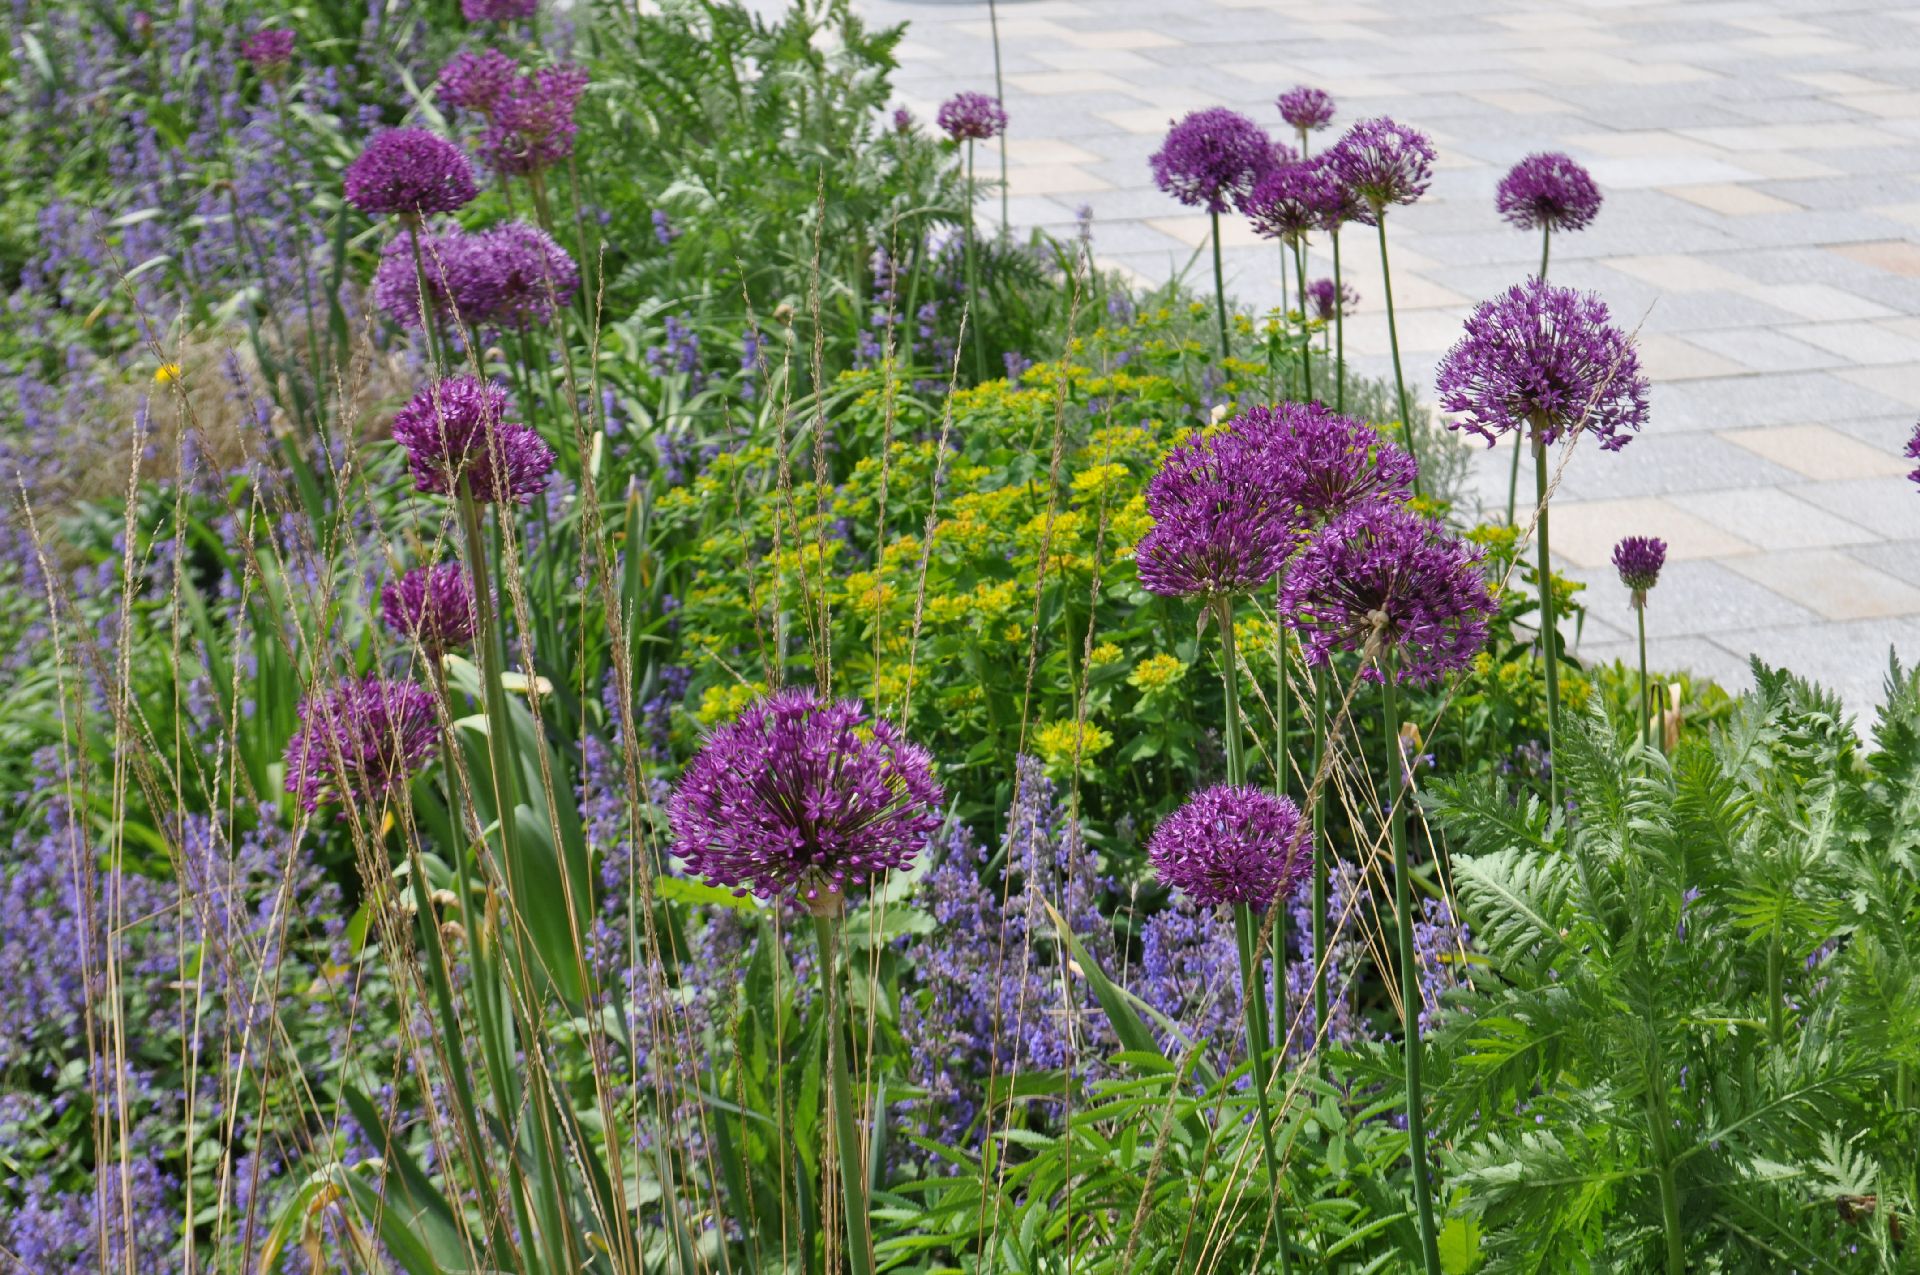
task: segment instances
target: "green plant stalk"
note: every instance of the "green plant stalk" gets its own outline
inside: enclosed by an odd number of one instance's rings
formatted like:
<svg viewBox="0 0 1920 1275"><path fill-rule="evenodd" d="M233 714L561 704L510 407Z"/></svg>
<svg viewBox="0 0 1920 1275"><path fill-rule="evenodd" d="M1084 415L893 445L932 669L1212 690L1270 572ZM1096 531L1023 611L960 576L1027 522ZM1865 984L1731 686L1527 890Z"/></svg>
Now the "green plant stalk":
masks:
<svg viewBox="0 0 1920 1275"><path fill-rule="evenodd" d="M1383 207L1374 209L1381 258L1383 290L1388 324L1398 405L1406 449L1415 462L1412 490L1416 499L1421 493L1418 464L1418 454L1405 385L1402 361L1398 342L1396 313L1392 296L1386 226L1386 215Z"/></svg>
<svg viewBox="0 0 1920 1275"><path fill-rule="evenodd" d="M855 1118L851 1073L844 1024L843 1000L833 983L840 918L814 914L823 995L829 1010L827 1048L830 1055L832 1117L836 1138L848 1237L848 1262L853 1275L872 1275L870 1221L866 1195L865 1166Z"/></svg>
<svg viewBox="0 0 1920 1275"><path fill-rule="evenodd" d="M1287 629L1281 618L1281 599L1287 574L1284 568L1275 577L1274 617L1275 637L1274 655L1276 664L1276 744L1274 758L1274 792L1276 796L1286 796L1290 783L1290 762L1291 706L1288 670L1289 641Z"/></svg>
<svg viewBox="0 0 1920 1275"><path fill-rule="evenodd" d="M1537 517L1537 556L1541 609L1541 634L1547 692L1548 727L1548 751L1551 759L1561 731L1557 655L1558 635L1550 563L1549 518L1547 491L1547 451L1536 425L1532 441L1536 481ZM1554 808L1558 809L1560 784L1558 768L1551 768L1550 773L1550 797Z"/></svg>
<svg viewBox="0 0 1920 1275"><path fill-rule="evenodd" d="M1339 233L1337 229L1330 233L1332 251L1335 298L1334 328L1335 338L1336 412L1344 412L1345 374L1344 351L1344 313L1345 305L1342 290L1342 280Z"/></svg>
<svg viewBox="0 0 1920 1275"><path fill-rule="evenodd" d="M964 257L970 315L966 318L970 334L976 382L985 380L985 364L977 278L975 216L976 195L974 158L975 143L970 137L967 142L966 179L965 185L967 205L964 218Z"/></svg>
<svg viewBox="0 0 1920 1275"><path fill-rule="evenodd" d="M1769 937L1767 961L1768 1020L1770 1041L1776 1049L1783 1046L1785 1033L1785 1014L1783 996L1783 953L1780 935L1777 926Z"/></svg>
<svg viewBox="0 0 1920 1275"><path fill-rule="evenodd" d="M1387 759L1393 773L1387 788L1390 795L1389 826L1395 873L1394 886L1404 1030L1406 1108L1413 1186L1424 1268L1428 1275L1441 1275L1431 1194L1422 1080L1422 1047L1419 1020L1421 994L1414 956L1412 905L1406 831L1406 803L1409 798L1407 766L1400 737L1400 712L1397 691L1397 660L1389 648L1383 667L1384 716Z"/></svg>
<svg viewBox="0 0 1920 1275"><path fill-rule="evenodd" d="M1665 1098L1665 1080L1663 1069L1656 1069L1656 1074L1649 1077L1647 1108L1649 1130L1655 1161L1661 1201L1667 1275L1685 1275L1686 1264L1677 1185L1672 1157L1667 1138L1667 1129L1671 1122Z"/></svg>
<svg viewBox="0 0 1920 1275"><path fill-rule="evenodd" d="M1304 238L1292 243L1298 295L1302 311L1304 335L1306 318L1306 275ZM1311 365L1310 360L1310 339L1302 341L1301 357L1303 384L1303 401L1313 402Z"/></svg>
<svg viewBox="0 0 1920 1275"><path fill-rule="evenodd" d="M1316 1032L1316 1048L1324 1042L1328 1028L1329 1000L1327 969L1330 947L1330 887L1331 853L1325 836L1325 796L1316 794L1311 804L1313 839L1312 915L1314 962L1313 998ZM1312 672L1314 703L1314 773L1317 779L1325 762L1328 729L1326 688L1323 671L1315 668Z"/></svg>
<svg viewBox="0 0 1920 1275"><path fill-rule="evenodd" d="M995 101L1004 111L1005 97L1003 84L1001 48L997 18L997 0L988 0L988 4L994 61ZM1000 230L1003 238L1007 237L1010 230L1008 177L1007 172L1007 139L1003 128L999 140L1000 186L1002 213Z"/></svg>
<svg viewBox="0 0 1920 1275"><path fill-rule="evenodd" d="M1640 695L1639 713L1643 748L1652 746L1652 705L1647 665L1647 654L1645 622L1644 618L1645 602L1644 595L1637 595L1635 603L1638 637L1638 648Z"/></svg>
<svg viewBox="0 0 1920 1275"><path fill-rule="evenodd" d="M1211 217L1211 236L1214 280L1216 288L1216 305L1221 360L1227 359L1229 352L1229 334L1227 314L1224 297L1224 282L1219 212L1212 212Z"/></svg>
<svg viewBox="0 0 1920 1275"><path fill-rule="evenodd" d="M432 305L424 268L424 262L419 240L419 217L408 215L405 219L416 275L416 283L421 313L422 330L425 336L433 375L437 378L445 376L447 365L439 337L437 316Z"/></svg>

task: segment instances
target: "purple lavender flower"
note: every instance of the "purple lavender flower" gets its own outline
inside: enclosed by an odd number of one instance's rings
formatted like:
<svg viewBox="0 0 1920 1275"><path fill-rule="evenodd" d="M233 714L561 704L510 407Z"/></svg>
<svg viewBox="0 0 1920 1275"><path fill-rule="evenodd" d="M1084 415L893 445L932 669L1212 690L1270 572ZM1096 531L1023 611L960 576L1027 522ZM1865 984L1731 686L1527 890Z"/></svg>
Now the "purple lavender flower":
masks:
<svg viewBox="0 0 1920 1275"><path fill-rule="evenodd" d="M1376 216L1390 204L1412 204L1427 190L1436 153L1429 139L1423 134L1383 116L1357 122L1327 152L1328 161L1345 184L1370 206Z"/></svg>
<svg viewBox="0 0 1920 1275"><path fill-rule="evenodd" d="M440 75L438 97L443 106L467 110L490 117L501 98L510 90L519 70L517 61L495 48L478 51L461 51L448 61Z"/></svg>
<svg viewBox="0 0 1920 1275"><path fill-rule="evenodd" d="M667 212L662 209L654 209L651 214L651 220L656 241L662 246L669 246L683 233L673 225Z"/></svg>
<svg viewBox="0 0 1920 1275"><path fill-rule="evenodd" d="M1199 905L1244 904L1259 910L1290 895L1307 874L1313 839L1293 801L1256 788L1218 785L1202 791L1161 822L1150 840L1148 854L1157 878L1167 886L1184 891Z"/></svg>
<svg viewBox="0 0 1920 1275"><path fill-rule="evenodd" d="M1913 434L1905 447L1904 454L1907 459L1920 460L1920 423L1917 423ZM1916 468L1908 474L1909 479L1920 485L1920 468Z"/></svg>
<svg viewBox="0 0 1920 1275"><path fill-rule="evenodd" d="M1324 525L1351 509L1378 500L1399 502L1407 499L1417 468L1414 459L1363 421L1336 413L1319 403L1284 402L1273 407L1255 406L1233 422L1233 429L1251 439L1263 452L1262 473L1269 475L1303 527Z"/></svg>
<svg viewBox="0 0 1920 1275"><path fill-rule="evenodd" d="M1477 554L1435 522L1393 502L1374 501L1341 515L1315 535L1290 569L1280 604L1312 664L1328 664L1334 651L1359 651L1366 657L1365 676L1380 681L1379 659L1391 649L1401 682L1430 683L1447 671L1464 666L1484 644L1493 601Z"/></svg>
<svg viewBox="0 0 1920 1275"><path fill-rule="evenodd" d="M982 140L1002 134L1007 127L1008 119L1002 104L994 98L977 92L961 92L940 105L936 118L938 125L954 141ZM900 119L896 114L896 128Z"/></svg>
<svg viewBox="0 0 1920 1275"><path fill-rule="evenodd" d="M1256 231L1263 236L1298 245L1312 229L1324 227L1339 205L1340 195L1332 179L1321 165L1307 163L1289 163L1276 168L1260 178L1244 202L1243 210Z"/></svg>
<svg viewBox="0 0 1920 1275"><path fill-rule="evenodd" d="M343 178L346 202L363 212L416 217L456 211L478 195L470 164L454 144L423 129L398 128L378 132L348 167Z"/></svg>
<svg viewBox="0 0 1920 1275"><path fill-rule="evenodd" d="M1250 591L1275 576L1294 546L1297 530L1294 512L1282 489L1280 471L1262 441L1234 428L1210 437L1192 437L1170 451L1146 489L1145 502L1155 524L1136 546L1135 559L1143 587L1163 596L1211 598Z"/></svg>
<svg viewBox="0 0 1920 1275"><path fill-rule="evenodd" d="M504 419L508 399L505 390L464 375L441 381L422 390L395 416L393 437L406 449L417 491L451 495L463 479L478 503L524 502L543 489L554 462L553 453L533 429Z"/></svg>
<svg viewBox="0 0 1920 1275"><path fill-rule="evenodd" d="M242 41L239 48L240 56L262 74L276 73L287 65L291 58L295 40L294 32L286 29L260 28Z"/></svg>
<svg viewBox="0 0 1920 1275"><path fill-rule="evenodd" d="M428 653L435 654L467 646L473 640L476 620L474 599L467 569L459 563L444 563L431 567L411 569L385 585L381 593L382 619L388 628L403 639L418 642Z"/></svg>
<svg viewBox="0 0 1920 1275"><path fill-rule="evenodd" d="M422 686L370 676L310 694L299 707L300 725L287 746L285 788L310 814L324 802L377 801L394 793L431 760L440 735L434 696Z"/></svg>
<svg viewBox="0 0 1920 1275"><path fill-rule="evenodd" d="M1308 301L1312 314L1323 322L1330 322L1337 316L1350 315L1358 305L1359 295L1353 287L1343 282L1337 289L1332 278L1320 278L1308 284Z"/></svg>
<svg viewBox="0 0 1920 1275"><path fill-rule="evenodd" d="M472 22L486 21L503 22L531 19L538 11L538 0L461 0L463 17Z"/></svg>
<svg viewBox="0 0 1920 1275"><path fill-rule="evenodd" d="M1591 223L1603 202L1599 189L1586 169L1564 153L1536 153L1520 161L1502 178L1496 193L1496 205L1504 220L1521 229L1543 228L1553 232L1578 231Z"/></svg>
<svg viewBox="0 0 1920 1275"><path fill-rule="evenodd" d="M1202 207L1215 214L1223 212L1250 193L1257 179L1274 165L1273 143L1252 120L1227 108L1211 108L1190 113L1172 126L1160 150L1150 156L1150 168L1159 187L1187 206Z"/></svg>
<svg viewBox="0 0 1920 1275"><path fill-rule="evenodd" d="M1533 436L1550 445L1568 430L1588 429L1606 451L1623 448L1646 420L1648 387L1629 337L1610 324L1608 308L1595 296L1548 284L1537 277L1479 305L1466 321L1464 337L1443 358L1436 377L1443 408L1466 417L1449 425L1470 430L1493 444L1500 435L1531 429Z"/></svg>
<svg viewBox="0 0 1920 1275"><path fill-rule="evenodd" d="M1643 605L1645 594L1655 586L1664 563L1667 547L1662 539L1638 536L1628 536L1619 541L1613 552L1612 559L1623 585L1632 592L1636 605Z"/></svg>
<svg viewBox="0 0 1920 1275"><path fill-rule="evenodd" d="M1335 112L1334 102L1330 95L1320 89L1302 85L1281 94L1275 103L1283 120L1301 134L1322 129L1331 122Z"/></svg>
<svg viewBox="0 0 1920 1275"><path fill-rule="evenodd" d="M545 67L512 81L494 102L490 126L483 135L479 147L482 157L498 172L520 176L537 173L572 156L577 127L573 114L590 78L585 70L570 66Z"/></svg>
<svg viewBox="0 0 1920 1275"><path fill-rule="evenodd" d="M930 756L883 719L871 719L857 700L830 702L808 689L789 687L751 706L734 722L714 732L685 771L669 805L676 850L690 870L715 884L768 899L790 895L816 907L833 907L849 891L890 870L907 867L939 825L943 790L932 776Z"/></svg>

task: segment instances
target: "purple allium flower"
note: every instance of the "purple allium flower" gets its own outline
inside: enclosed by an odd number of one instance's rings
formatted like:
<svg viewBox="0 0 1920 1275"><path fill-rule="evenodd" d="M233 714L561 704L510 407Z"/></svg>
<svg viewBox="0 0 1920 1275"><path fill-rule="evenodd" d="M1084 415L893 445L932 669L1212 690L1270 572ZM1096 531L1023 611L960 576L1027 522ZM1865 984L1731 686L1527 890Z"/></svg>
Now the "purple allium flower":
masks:
<svg viewBox="0 0 1920 1275"><path fill-rule="evenodd" d="M1534 279L1480 304L1466 321L1464 337L1444 356L1436 376L1442 407L1466 417L1449 425L1482 435L1491 445L1500 435L1529 429L1549 446L1567 430L1588 429L1607 451L1623 448L1648 417L1648 387L1629 337L1610 324L1608 308L1596 297Z"/></svg>
<svg viewBox="0 0 1920 1275"><path fill-rule="evenodd" d="M1376 224L1377 219L1372 208L1364 197L1343 176L1336 157L1330 149L1306 161L1318 167L1330 184L1330 200L1321 229L1335 234L1344 224L1353 223L1371 226Z"/></svg>
<svg viewBox="0 0 1920 1275"><path fill-rule="evenodd" d="M542 490L555 461L553 453L535 431L525 425L504 421L508 395L502 388L462 375L439 382L420 391L396 416L393 427L394 438L406 449L417 491L451 495L464 478L477 502L484 503L524 502Z"/></svg>
<svg viewBox="0 0 1920 1275"><path fill-rule="evenodd" d="M1502 178L1496 193L1496 205L1504 220L1521 229L1545 228L1555 233L1583 229L1595 218L1603 200L1599 190L1588 171L1569 156L1559 153L1536 153L1520 161Z"/></svg>
<svg viewBox="0 0 1920 1275"><path fill-rule="evenodd" d="M478 194L470 164L456 145L424 129L398 128L378 132L348 167L343 178L346 202L365 213L416 216L456 211Z"/></svg>
<svg viewBox="0 0 1920 1275"><path fill-rule="evenodd" d="M444 563L431 567L415 567L384 586L381 596L382 620L400 638L418 642L427 652L436 654L466 646L473 640L477 618L467 569L460 563Z"/></svg>
<svg viewBox="0 0 1920 1275"><path fill-rule="evenodd" d="M1150 168L1159 187L1187 206L1203 207L1213 213L1223 212L1250 194L1256 181L1274 165L1274 144L1252 120L1227 108L1211 108L1190 113L1172 126L1160 150L1150 156Z"/></svg>
<svg viewBox="0 0 1920 1275"><path fill-rule="evenodd" d="M936 118L938 126L956 141L981 140L1002 134L1007 126L1008 119L1001 102L987 95L975 92L961 92L940 105ZM900 127L897 113L896 128Z"/></svg>
<svg viewBox="0 0 1920 1275"><path fill-rule="evenodd" d="M462 0L461 5L463 16L473 22L486 21L505 22L532 18L538 11L538 0Z"/></svg>
<svg viewBox="0 0 1920 1275"><path fill-rule="evenodd" d="M574 116L576 106L590 79L586 70L571 66L545 67L513 80L495 100L489 125L480 142L480 155L500 173L523 176L541 171L572 156L577 126Z"/></svg>
<svg viewBox="0 0 1920 1275"><path fill-rule="evenodd" d="M1359 295L1352 286L1343 282L1337 290L1332 278L1320 278L1308 284L1308 300L1311 312L1317 319L1330 322L1338 315L1347 315L1352 313L1359 303Z"/></svg>
<svg viewBox="0 0 1920 1275"><path fill-rule="evenodd" d="M371 675L310 694L299 706L300 725L287 744L285 788L310 813L324 802L382 799L399 789L432 758L440 733L433 693L414 683L391 681Z"/></svg>
<svg viewBox="0 0 1920 1275"><path fill-rule="evenodd" d="M290 61L295 41L295 32L286 29L260 28L242 41L239 50L241 57L263 74L281 69Z"/></svg>
<svg viewBox="0 0 1920 1275"><path fill-rule="evenodd" d="M1326 127L1334 117L1335 107L1332 97L1321 89L1301 85L1281 94L1275 102L1284 121L1299 132L1317 131Z"/></svg>
<svg viewBox="0 0 1920 1275"><path fill-rule="evenodd" d="M1655 587L1660 572L1664 564L1667 547L1662 539L1629 535L1619 541L1613 552L1612 560L1622 582L1633 594L1637 606L1643 603L1645 593Z"/></svg>
<svg viewBox="0 0 1920 1275"><path fill-rule="evenodd" d="M1160 823L1150 840L1148 854L1158 880L1185 893L1201 906L1246 904L1258 910L1290 895L1306 875L1312 847L1311 832L1293 801L1250 786L1217 785L1198 793Z"/></svg>
<svg viewBox="0 0 1920 1275"><path fill-rule="evenodd" d="M1358 651L1368 658L1363 671L1370 680L1380 680L1379 661L1391 648L1401 682L1426 683L1468 663L1487 638L1486 616L1494 605L1477 553L1438 524L1397 503L1376 501L1348 511L1317 533L1290 568L1281 604L1311 663L1328 664L1334 651Z"/></svg>
<svg viewBox="0 0 1920 1275"><path fill-rule="evenodd" d="M1142 586L1159 595L1208 598L1247 592L1276 575L1294 546L1297 530L1294 511L1281 488L1282 474L1262 441L1241 431L1237 426L1209 437L1192 437L1171 450L1146 488L1145 502L1155 524L1136 545L1135 558Z"/></svg>
<svg viewBox="0 0 1920 1275"><path fill-rule="evenodd" d="M1904 454L1907 459L1920 460L1920 424L1916 424L1915 429L1904 450ZM1920 468L1916 468L1908 474L1909 479L1920 485Z"/></svg>
<svg viewBox="0 0 1920 1275"><path fill-rule="evenodd" d="M1325 154L1341 180L1377 214L1390 204L1412 204L1429 188L1435 151L1427 136L1383 116L1357 122Z"/></svg>
<svg viewBox="0 0 1920 1275"><path fill-rule="evenodd" d="M1341 195L1324 168L1316 164L1295 162L1279 166L1260 178L1244 202L1243 209L1254 229L1262 236L1297 244L1312 230L1324 227L1338 206Z"/></svg>
<svg viewBox="0 0 1920 1275"><path fill-rule="evenodd" d="M903 135L911 132L914 125L914 118L911 112L905 107L899 107L892 112L892 126L895 132Z"/></svg>
<svg viewBox="0 0 1920 1275"><path fill-rule="evenodd" d="M932 775L930 757L888 721L870 718L858 700L827 701L807 688L788 688L750 706L736 721L713 732L683 775L669 805L676 850L691 871L718 885L767 899L788 895L814 905L836 905L840 896L887 871L907 867L939 826L943 791Z"/></svg>
<svg viewBox="0 0 1920 1275"><path fill-rule="evenodd" d="M438 99L444 106L466 110L491 117L496 105L509 90L519 72L519 66L512 57L496 49L462 51L449 60L440 75Z"/></svg>
<svg viewBox="0 0 1920 1275"><path fill-rule="evenodd" d="M418 233L419 262L416 267L412 235L403 231L383 246L372 287L375 304L404 328L416 329L422 326L421 301L423 286L428 306L439 319L450 319L449 298L455 294L456 280L466 273L469 237L456 229L447 231L422 229Z"/></svg>
<svg viewBox="0 0 1920 1275"><path fill-rule="evenodd" d="M454 300L466 322L519 330L549 322L556 310L571 303L579 282L578 269L570 255L543 229L518 220L489 228L472 239L465 270L455 278Z"/></svg>
<svg viewBox="0 0 1920 1275"><path fill-rule="evenodd" d="M1405 501L1418 468L1412 457L1365 422L1336 413L1319 403L1283 402L1273 407L1254 406L1233 423L1234 430L1250 438L1265 453L1260 472L1267 474L1296 513L1301 529L1326 524L1351 509L1378 500Z"/></svg>

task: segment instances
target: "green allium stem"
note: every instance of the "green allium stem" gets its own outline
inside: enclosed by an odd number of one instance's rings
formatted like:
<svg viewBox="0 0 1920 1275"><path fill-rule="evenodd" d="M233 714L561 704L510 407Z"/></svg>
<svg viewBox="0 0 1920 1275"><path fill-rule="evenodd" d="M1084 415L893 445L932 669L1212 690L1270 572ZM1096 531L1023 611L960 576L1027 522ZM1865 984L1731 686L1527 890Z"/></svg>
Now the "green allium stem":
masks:
<svg viewBox="0 0 1920 1275"><path fill-rule="evenodd" d="M1229 355L1229 335L1227 314L1224 297L1224 281L1219 213L1215 212L1211 214L1211 234L1214 278L1216 289L1216 305L1218 322L1220 354L1223 361Z"/></svg>
<svg viewBox="0 0 1920 1275"><path fill-rule="evenodd" d="M1256 1107L1269 1181L1268 1186L1270 1210L1278 1212L1283 1168L1274 1141L1268 1089L1270 1082L1268 1059L1271 1037L1266 1013L1259 948L1259 922L1250 906L1240 903L1233 908L1236 938L1242 977L1244 1018L1249 1050L1250 1083L1256 1095ZM1290 1265L1283 1226L1276 1233L1279 1271L1284 1275Z"/></svg>
<svg viewBox="0 0 1920 1275"><path fill-rule="evenodd" d="M1783 995L1783 969L1784 957L1780 935L1777 928L1769 938L1767 966L1768 1022L1771 1043L1777 1048L1783 1047L1785 1033L1785 1011Z"/></svg>
<svg viewBox="0 0 1920 1275"><path fill-rule="evenodd" d="M988 4L994 61L995 97L997 103L1004 112L1005 100L1002 71L1002 59L997 17L997 0L988 0ZM999 135L1000 185L1002 212L1000 231L1004 240L1010 231L1007 145L1005 128Z"/></svg>
<svg viewBox="0 0 1920 1275"><path fill-rule="evenodd" d="M426 338L430 362L435 377L444 377L447 369L444 351L439 337L437 313L431 302L419 238L419 217L409 216L405 218L415 269L422 328Z"/></svg>
<svg viewBox="0 0 1920 1275"><path fill-rule="evenodd" d="M1647 654L1645 622L1644 616L1645 602L1644 595L1636 598L1635 606L1637 623L1640 690L1640 709L1639 714L1643 747L1652 747L1652 705L1647 667Z"/></svg>
<svg viewBox="0 0 1920 1275"><path fill-rule="evenodd" d="M1421 493L1414 425L1410 413L1398 340L1396 314L1392 296L1386 226L1385 208L1375 208L1383 278L1383 294L1385 302L1394 370L1398 405L1406 448L1416 465L1412 483L1412 494L1417 498Z"/></svg>
<svg viewBox="0 0 1920 1275"><path fill-rule="evenodd" d="M822 992L828 1009L827 1045L831 1076L829 1095L839 1163L848 1241L848 1266L854 1275L872 1275L872 1245L866 1189L865 1159L857 1127L847 1038L845 1033L843 998L835 977L840 917L814 914Z"/></svg>
<svg viewBox="0 0 1920 1275"><path fill-rule="evenodd" d="M1342 290L1342 280L1339 231L1335 229L1330 235L1332 245L1333 275L1336 299L1334 322L1336 393L1335 411L1344 413L1345 376L1344 347L1344 298Z"/></svg>
<svg viewBox="0 0 1920 1275"><path fill-rule="evenodd" d="M1550 561L1547 461L1546 447L1536 427L1532 442L1535 467L1537 510L1537 552L1541 613L1540 629L1546 678L1549 758L1553 757L1561 731L1557 657L1558 637ZM1559 768L1553 765L1550 770L1550 795L1554 808L1558 808L1560 783Z"/></svg>
<svg viewBox="0 0 1920 1275"><path fill-rule="evenodd" d="M1307 315L1305 251L1304 237L1292 243L1293 249L1297 290L1302 312L1304 336ZM1303 382L1302 401L1313 402L1311 365L1310 360L1310 340L1303 340L1301 355Z"/></svg>
<svg viewBox="0 0 1920 1275"><path fill-rule="evenodd" d="M967 142L966 177L965 185L967 205L963 220L964 232L964 252L969 314L966 324L970 330L973 359L976 383L985 380L985 365L977 277L975 216L976 199L975 170L975 143L971 137Z"/></svg>
<svg viewBox="0 0 1920 1275"><path fill-rule="evenodd" d="M1313 844L1312 915L1314 963L1313 997L1317 1045L1325 1042L1329 1021L1329 1000L1327 973L1331 939L1329 918L1331 857L1325 834L1325 803L1323 795L1317 795L1311 804ZM1325 762L1328 728L1327 688L1323 671L1316 668L1312 673L1314 704L1314 775L1318 777Z"/></svg>

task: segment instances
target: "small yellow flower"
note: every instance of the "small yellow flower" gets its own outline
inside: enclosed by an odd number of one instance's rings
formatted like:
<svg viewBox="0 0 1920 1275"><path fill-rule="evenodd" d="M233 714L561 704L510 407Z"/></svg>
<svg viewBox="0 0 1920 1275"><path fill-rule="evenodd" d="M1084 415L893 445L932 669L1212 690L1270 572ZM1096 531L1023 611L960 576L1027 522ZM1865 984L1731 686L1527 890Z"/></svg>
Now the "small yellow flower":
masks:
<svg viewBox="0 0 1920 1275"><path fill-rule="evenodd" d="M703 691L701 703L695 715L701 724L708 726L720 725L734 720L748 707L767 693L767 687L761 682L710 685Z"/></svg>
<svg viewBox="0 0 1920 1275"><path fill-rule="evenodd" d="M1124 465L1109 463L1094 466L1075 475L1071 483L1074 498L1083 501L1097 501L1118 489L1129 478L1129 472Z"/></svg>
<svg viewBox="0 0 1920 1275"><path fill-rule="evenodd" d="M1148 695L1162 693L1176 686L1184 676L1187 665L1171 653L1160 653L1151 656L1137 664L1128 678L1129 684Z"/></svg>
<svg viewBox="0 0 1920 1275"><path fill-rule="evenodd" d="M1035 731L1031 741L1048 770L1063 773L1071 772L1077 758L1082 764L1112 744L1111 734L1093 725L1068 720L1043 725Z"/></svg>
<svg viewBox="0 0 1920 1275"><path fill-rule="evenodd" d="M1123 657L1124 653L1121 647L1111 642L1103 642L1093 648L1089 655L1091 666L1100 667L1119 662Z"/></svg>
<svg viewBox="0 0 1920 1275"><path fill-rule="evenodd" d="M183 370L181 364L177 362L166 362L159 366L154 375L154 382L159 385L167 385L173 383L181 378Z"/></svg>

